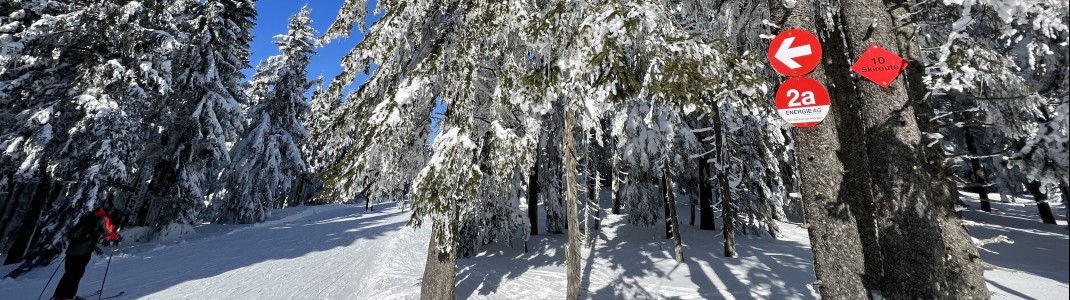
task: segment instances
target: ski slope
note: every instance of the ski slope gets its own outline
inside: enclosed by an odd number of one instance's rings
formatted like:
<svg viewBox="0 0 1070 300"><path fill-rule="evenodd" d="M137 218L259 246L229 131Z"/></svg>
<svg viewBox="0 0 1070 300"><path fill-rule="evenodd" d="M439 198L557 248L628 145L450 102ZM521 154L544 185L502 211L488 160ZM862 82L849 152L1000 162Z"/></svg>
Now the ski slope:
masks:
<svg viewBox="0 0 1070 300"><path fill-rule="evenodd" d="M405 226L409 214L389 205L380 205L375 212L363 212L363 206L329 205L276 210L271 220L257 225L206 225L196 228L197 233L180 241L121 246L110 264L104 295L125 291L119 299L414 299L419 297L419 287L430 231L426 228L415 229ZM646 228L626 225L621 216L608 215L591 248L584 249L583 296L596 299L816 299L812 261L806 231L795 224L781 223L783 234L778 239L737 237L739 258L723 258L720 232L700 231L687 224L687 214L682 212L685 262L679 265L671 258L672 244L660 227ZM999 268L985 273L995 299L1067 299L1067 227L1042 224L1033 219L1029 206L993 203L999 214L977 216L978 212L967 211L971 233L982 239L1000 233L1016 240L1015 244L987 245L981 256ZM565 297L564 235L532 235L527 253L523 246L489 245L476 257L458 259L457 292L458 299L561 299ZM0 299L36 299L58 263L50 267L37 269L19 278L0 280ZM79 290L84 296L100 288L108 258L97 256L90 264ZM48 286L43 299L50 297L60 274Z"/></svg>

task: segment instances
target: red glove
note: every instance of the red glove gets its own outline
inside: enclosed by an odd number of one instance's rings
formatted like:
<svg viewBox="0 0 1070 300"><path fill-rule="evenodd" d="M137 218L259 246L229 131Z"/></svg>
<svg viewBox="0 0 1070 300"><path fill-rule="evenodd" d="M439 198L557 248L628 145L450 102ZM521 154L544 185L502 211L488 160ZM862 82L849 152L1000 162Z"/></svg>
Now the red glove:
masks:
<svg viewBox="0 0 1070 300"><path fill-rule="evenodd" d="M119 236L114 227L109 217L105 216L101 216L104 220L105 224L105 228L107 229L107 233L108 233L104 238L105 241L114 241L119 239Z"/></svg>

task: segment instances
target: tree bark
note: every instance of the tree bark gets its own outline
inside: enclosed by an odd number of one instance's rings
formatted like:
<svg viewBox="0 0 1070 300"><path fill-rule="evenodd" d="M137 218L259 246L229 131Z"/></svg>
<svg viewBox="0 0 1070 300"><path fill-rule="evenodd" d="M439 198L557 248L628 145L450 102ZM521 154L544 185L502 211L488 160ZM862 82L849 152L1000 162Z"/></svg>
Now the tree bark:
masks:
<svg viewBox="0 0 1070 300"><path fill-rule="evenodd" d="M729 183L727 177L728 173L724 150L724 137L722 115L720 111L720 106L715 106L716 116L714 116L715 148L718 163L717 174L721 190L719 194L722 208L722 218L724 245L724 257L733 257L736 255L735 244L735 235L734 218L735 214L733 206Z"/></svg>
<svg viewBox="0 0 1070 300"><path fill-rule="evenodd" d="M1062 196L1062 200L1064 204L1070 204L1070 184L1068 184L1067 179L1063 178L1059 184L1059 188ZM1065 217L1069 223L1070 221L1070 210L1064 210L1064 219Z"/></svg>
<svg viewBox="0 0 1070 300"><path fill-rule="evenodd" d="M620 214L621 205L620 198L620 178L618 177L620 173L619 169L620 165L619 159L615 157L613 160L613 166L611 179L612 199L612 206L611 213L616 215Z"/></svg>
<svg viewBox="0 0 1070 300"><path fill-rule="evenodd" d="M23 260L24 256L31 245L31 241L35 233L37 233L37 226L44 207L49 197L52 185L52 178L42 169L37 172L41 173L40 179L37 184L31 197L29 210L23 218L11 247L8 252L3 264L8 264L17 263Z"/></svg>
<svg viewBox="0 0 1070 300"><path fill-rule="evenodd" d="M566 191L566 206L568 238L566 257L567 295L566 299L573 300L579 299L580 285L580 236L578 216L577 165L575 138L573 134L573 128L576 124L572 110L565 109L564 142L564 167Z"/></svg>
<svg viewBox="0 0 1070 300"><path fill-rule="evenodd" d="M670 181L667 177L666 179L667 173L665 169L663 169L662 183L663 191L663 202L665 230L665 238L670 240L673 236L672 228L672 224L670 209L669 196L672 192L671 190L671 186L665 185Z"/></svg>
<svg viewBox="0 0 1070 300"><path fill-rule="evenodd" d="M665 201L668 209L667 214L668 225L671 230L669 233L674 241L675 250L674 257L678 263L684 262L682 243L682 238L680 232L675 197L672 187L673 187L671 173L669 172L667 158L663 167L663 183L665 187Z"/></svg>
<svg viewBox="0 0 1070 300"><path fill-rule="evenodd" d="M694 226L695 224L696 215L696 211L695 207L697 203L697 201L693 192L688 194L689 198L689 212L690 210L689 226Z"/></svg>
<svg viewBox="0 0 1070 300"><path fill-rule="evenodd" d="M977 185L977 186L969 190L978 193L980 200L982 210L986 212L991 212L991 204L987 189L987 185L986 174L979 158L974 157L969 158L973 173L973 183ZM968 155L975 156L979 155L976 145L976 141L972 131L968 128L964 128L964 134L966 147Z"/></svg>
<svg viewBox="0 0 1070 300"><path fill-rule="evenodd" d="M928 192L939 222L940 234L947 252L943 265L944 277L948 278L948 295L959 298L987 299L989 295L983 273L983 268L976 259L981 256L962 222L962 214L955 208L961 200L951 171L946 164L946 157L942 147L937 146L933 149L921 148L924 153L927 173L932 175ZM935 112L931 101L925 97L929 94L927 86L923 80L925 70L921 63L907 65L903 79L907 86L910 102L914 108L920 130L933 133L939 132L939 126L934 122ZM908 16L919 16L918 11L910 11L911 3L900 1L888 5L895 28L896 39L904 57L909 61L920 62L922 58L917 36L917 27Z"/></svg>
<svg viewBox="0 0 1070 300"><path fill-rule="evenodd" d="M456 262L456 251L450 251L447 253L440 253L437 248L439 241L439 231L444 229L451 230L456 225L450 224L432 224L432 234L429 242L427 259L421 283L421 299L426 300L450 300L454 299L455 292Z"/></svg>
<svg viewBox="0 0 1070 300"><path fill-rule="evenodd" d="M539 162L538 155L536 155L536 161L531 170L528 180L528 193L527 197L528 211L528 215L530 227L530 235L538 235L538 214L537 210L538 206L538 199L539 189L538 182Z"/></svg>
<svg viewBox="0 0 1070 300"><path fill-rule="evenodd" d="M709 158L707 154L699 159L699 178L699 208L700 230L717 230L716 226L715 217L713 209L713 188L710 183L710 168L708 160Z"/></svg>
<svg viewBox="0 0 1070 300"><path fill-rule="evenodd" d="M14 186L13 190L7 198L5 205L8 209L3 215L0 230L0 234L3 234L3 238L0 241L0 251L6 253L9 249L13 242L14 233L19 229L17 225L26 215L18 213L23 210L23 201L18 201L23 198L23 194L27 188L26 183L12 181L10 184Z"/></svg>
<svg viewBox="0 0 1070 300"><path fill-rule="evenodd" d="M908 17L909 5L902 1L848 0L840 3L838 28L827 28L834 44L844 40L848 51L826 51L831 61L850 61L857 58L873 44L881 45L890 51L914 59L904 79L893 81L887 89L842 73L832 80L836 86L857 86L856 94L841 94L843 100L860 103L861 124L865 131L865 143L874 205L875 233L864 231L870 224L860 223L864 250L878 249L880 268L875 268L867 255L867 278L874 279L868 284L887 299L983 299L988 297L980 271L970 257L972 244L962 228L961 221L952 208L956 199L946 191L946 178L939 168L929 163L915 110L916 103L925 101L918 71L922 62L912 24L897 18ZM913 80L909 90L906 82Z"/></svg>
<svg viewBox="0 0 1070 300"><path fill-rule="evenodd" d="M598 217L599 219L598 213L600 205L599 196L597 189L597 182L596 167L592 166L594 154L592 150L592 146L588 145L588 153L585 159L587 160L585 166L587 182L586 186L587 190L587 203L584 208L585 213L584 222L585 228L583 228L587 233L589 237L594 235L589 234L591 230L596 230L599 228ZM594 239L588 239L589 244ZM594 216L592 217L592 210L594 210Z"/></svg>
<svg viewBox="0 0 1070 300"><path fill-rule="evenodd" d="M1039 214L1043 223L1048 224L1057 224L1055 218L1054 214L1048 202L1048 195L1041 190L1042 185L1039 181L1031 180L1026 186L1027 189L1034 198L1035 199Z"/></svg>
<svg viewBox="0 0 1070 300"><path fill-rule="evenodd" d="M817 286L823 299L867 299L869 296L863 282L865 260L854 212L860 201L864 201L869 197L858 197L860 191L851 189L852 184L858 185L859 174L849 177L845 166L839 154L857 154L841 152L850 148L841 144L839 128L841 115L850 114L846 100L833 97L829 114L821 125L806 129L794 128L792 132L797 150L799 179L798 190L801 195L801 204L814 258L814 267L818 282ZM811 0L798 0L793 10L786 10L780 0L770 0L769 3L773 20L779 21L781 28L816 28L815 9ZM825 67L819 64L809 76L828 86L829 82L826 78ZM856 178L855 183L849 182L849 178Z"/></svg>

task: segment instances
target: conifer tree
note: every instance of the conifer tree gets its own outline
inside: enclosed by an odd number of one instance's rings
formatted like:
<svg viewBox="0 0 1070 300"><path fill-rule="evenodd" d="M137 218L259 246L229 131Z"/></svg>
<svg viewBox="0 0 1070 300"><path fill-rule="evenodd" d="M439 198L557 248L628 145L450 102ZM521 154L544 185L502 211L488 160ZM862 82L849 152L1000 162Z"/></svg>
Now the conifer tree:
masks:
<svg viewBox="0 0 1070 300"><path fill-rule="evenodd" d="M298 144L308 135L304 125L308 117L308 105L305 101L304 92L310 88L306 70L313 52L313 32L309 17L310 10L306 7L290 18L288 34L276 36L275 41L282 54L270 58L259 65L248 90L251 105L247 113L250 121L243 136L231 150L232 163L222 174L226 189L221 192L220 210L217 220L224 223L248 223L262 221L269 216L270 209L302 204L301 199L294 199L290 192L305 176L308 170Z"/></svg>
<svg viewBox="0 0 1070 300"><path fill-rule="evenodd" d="M697 41L675 24L673 11L667 4L636 1L584 3L562 1L548 2L508 1L504 2L424 1L407 2L379 1L375 10L386 14L368 30L368 36L344 59L345 71L332 82L325 95L340 100L342 90L359 73L378 67L372 78L349 99L338 122L360 130L353 147L340 164L325 173L327 191L369 192L387 197L392 187L413 181L413 222L418 224L428 217L432 220L434 236L424 279L423 297L452 297L452 271L458 232L449 225L463 220L468 205L479 202L484 172L477 172L487 125L516 126L554 115L563 120L569 111L574 112L574 131L585 133L596 127L615 102L645 101L676 104L691 112L705 106L703 99L723 99L727 94L752 95L758 83L750 74L758 65L742 57L726 68L718 49ZM450 106L428 163L409 159L426 132L427 117L437 98ZM364 1L347 1L325 39L348 34L353 24L364 25L369 10ZM577 136L566 134L560 139L519 138L513 143L541 140L565 150ZM579 181L561 177L566 198L576 199ZM534 147L518 147L513 157L533 157ZM575 164L565 163L561 173L575 180ZM570 230L578 230L577 212L568 210ZM578 251L578 237L570 236L569 251ZM520 160L522 171L535 160ZM507 185L523 186L523 180L512 180ZM578 272L579 264L569 264L570 272ZM578 298L579 290L572 290L567 294ZM579 287L572 278L569 287ZM514 163L501 166L513 170ZM402 162L383 160L403 158Z"/></svg>
<svg viewBox="0 0 1070 300"><path fill-rule="evenodd" d="M152 118L162 127L156 145L157 149L147 154L153 155L149 163L162 168L151 168L154 179L172 177L176 179L172 188L167 185L153 185L143 209L152 210L156 207L174 207L172 211L159 211L151 222L174 223L176 229L182 230L202 217L211 218L210 210L203 216L201 210L209 201L210 192L218 187L216 181L221 170L231 162L230 147L244 129L244 114L241 104L248 102L239 80L244 76L241 72L248 64L251 21L257 15L250 1L211 0L200 4L195 1L175 1L176 11L194 11L183 24L189 41L174 54L173 65L177 66L172 88L175 96L161 100L162 110Z"/></svg>
<svg viewBox="0 0 1070 300"><path fill-rule="evenodd" d="M156 129L140 121L144 115L158 108L153 101L169 94L171 72L169 56L176 47L175 29L167 3L158 1L98 1L90 3L61 3L23 2L17 11L7 15L13 22L14 34L5 33L2 39L6 53L0 86L0 101L20 111L16 116L16 130L4 132L0 142L6 145L5 160L14 165L3 165L0 169L13 170L15 184L37 184L32 193L22 193L28 213L20 221L5 220L5 225L18 224L19 234L11 241L8 262L25 261L10 275L14 276L35 266L45 264L62 251L65 230L82 214L98 206L119 206L115 199L129 192L135 166L140 165L146 145L141 141Z"/></svg>

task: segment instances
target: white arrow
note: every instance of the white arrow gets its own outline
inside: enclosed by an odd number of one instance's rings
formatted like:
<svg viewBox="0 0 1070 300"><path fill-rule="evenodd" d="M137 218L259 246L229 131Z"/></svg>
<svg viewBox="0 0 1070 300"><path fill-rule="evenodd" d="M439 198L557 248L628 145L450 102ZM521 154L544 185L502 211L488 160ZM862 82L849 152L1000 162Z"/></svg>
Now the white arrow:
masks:
<svg viewBox="0 0 1070 300"><path fill-rule="evenodd" d="M795 37L787 37L782 43L778 49L774 57L790 68L795 69L803 67L793 59L795 58L812 54L811 46L807 44L795 47L791 47L791 45L795 39Z"/></svg>

